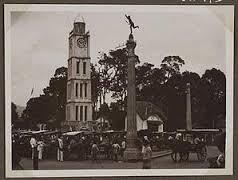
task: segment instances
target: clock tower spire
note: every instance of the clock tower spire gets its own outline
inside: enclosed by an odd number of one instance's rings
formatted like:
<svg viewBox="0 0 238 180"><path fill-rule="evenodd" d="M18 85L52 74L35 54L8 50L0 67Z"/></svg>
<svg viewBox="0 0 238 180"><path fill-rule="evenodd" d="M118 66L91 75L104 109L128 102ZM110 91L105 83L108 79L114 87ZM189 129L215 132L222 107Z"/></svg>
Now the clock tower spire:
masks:
<svg viewBox="0 0 238 180"><path fill-rule="evenodd" d="M66 115L66 119L63 125L71 128L74 130L79 130L83 127L91 128L89 122L93 121L92 120L92 112L91 89L91 83L90 48L89 44L90 36L88 31L86 34L85 30L86 24L83 22L75 21L74 23L73 30L69 34L69 49L68 68L67 91Z"/></svg>

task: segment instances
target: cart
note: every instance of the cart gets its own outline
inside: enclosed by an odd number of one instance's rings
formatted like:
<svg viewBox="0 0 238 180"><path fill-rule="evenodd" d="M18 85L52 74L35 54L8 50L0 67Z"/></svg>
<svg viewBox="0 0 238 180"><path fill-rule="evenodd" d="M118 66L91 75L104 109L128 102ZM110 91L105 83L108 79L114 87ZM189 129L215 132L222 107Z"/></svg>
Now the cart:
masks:
<svg viewBox="0 0 238 180"><path fill-rule="evenodd" d="M199 139L199 141L195 142L195 137L202 137L203 133L202 135L201 132L195 131L179 131L180 135L181 133L181 137L180 139L176 139L176 138L171 141L170 142L170 147L172 150L171 157L174 162L188 161L186 160L188 160L191 153L196 153L198 161L205 161L205 160L207 156L207 149L205 140Z"/></svg>
<svg viewBox="0 0 238 180"><path fill-rule="evenodd" d="M205 143L202 142L198 144L193 144L189 142L185 141L181 141L181 142L175 140L175 141L172 147L171 146L172 151L171 156L172 160L175 162L187 161L189 159L189 155L192 153L196 153L197 154L197 158L198 160L204 162L207 156L207 149Z"/></svg>

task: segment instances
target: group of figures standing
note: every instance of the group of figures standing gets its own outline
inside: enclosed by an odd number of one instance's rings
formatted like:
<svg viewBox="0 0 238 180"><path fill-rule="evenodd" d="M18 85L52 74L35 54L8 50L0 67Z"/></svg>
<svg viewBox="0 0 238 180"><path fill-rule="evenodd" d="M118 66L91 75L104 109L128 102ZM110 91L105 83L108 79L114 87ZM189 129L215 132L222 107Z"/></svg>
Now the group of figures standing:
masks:
<svg viewBox="0 0 238 180"><path fill-rule="evenodd" d="M20 163L22 155L22 149L31 152L29 156L32 160L33 164L33 169L38 169L39 162L47 158L51 157L55 158L60 162L67 160L73 161L80 160L92 160L93 162L97 162L97 160L102 159L112 160L116 162L124 161L123 155L126 148L126 139L124 135L118 136L111 136L113 137L105 136L97 136L99 135L91 136L86 136L88 135L78 137L76 136L68 136L58 135L52 136L50 141L51 145L49 147L49 141L42 136L32 135L27 144L24 145L24 148L19 148L21 142L16 138L13 139L12 156L13 154L13 169L23 169ZM145 138L141 147L141 151L144 163L143 168L150 168L151 166L150 160L152 156L152 150L150 146L149 139ZM48 151L50 147L51 151ZM54 152L50 154L49 152Z"/></svg>

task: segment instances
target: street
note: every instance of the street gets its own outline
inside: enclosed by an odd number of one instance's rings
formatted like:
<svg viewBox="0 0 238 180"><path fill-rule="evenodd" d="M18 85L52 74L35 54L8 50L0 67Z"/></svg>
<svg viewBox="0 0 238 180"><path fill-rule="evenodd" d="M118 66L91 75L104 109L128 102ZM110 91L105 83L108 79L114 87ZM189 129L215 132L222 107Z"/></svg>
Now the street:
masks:
<svg viewBox="0 0 238 180"><path fill-rule="evenodd" d="M90 160L82 161L69 161L59 162L55 160L43 160L39 162L39 169L42 170L56 170L61 169L59 170L76 169L138 169L142 168L142 162L131 163L129 162L123 162L121 161L117 162L110 160L100 160L94 161ZM208 163L206 160L205 162L201 162L197 160L197 154L193 153L189 155L189 160L185 162L176 163L172 161L170 155L168 155L152 159L152 168L155 169L179 169L183 168L185 169L208 168ZM219 152L217 148L213 146L208 146L207 149L207 158L216 156L220 153ZM25 170L31 170L32 168L32 160L30 159L24 159L26 158L22 159L21 164Z"/></svg>

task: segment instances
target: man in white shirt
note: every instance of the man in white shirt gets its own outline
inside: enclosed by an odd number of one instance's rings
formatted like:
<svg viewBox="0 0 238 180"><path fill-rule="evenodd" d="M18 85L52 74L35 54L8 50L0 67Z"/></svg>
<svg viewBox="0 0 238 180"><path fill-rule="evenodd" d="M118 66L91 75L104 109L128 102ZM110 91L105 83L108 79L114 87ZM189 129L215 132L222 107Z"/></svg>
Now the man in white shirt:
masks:
<svg viewBox="0 0 238 180"><path fill-rule="evenodd" d="M30 144L32 149L32 160L34 157L34 148L37 148L37 142L35 138L35 136L32 136L30 140Z"/></svg>
<svg viewBox="0 0 238 180"><path fill-rule="evenodd" d="M58 143L57 156L57 160L63 162L63 142L62 137L61 135L58 139Z"/></svg>
<svg viewBox="0 0 238 180"><path fill-rule="evenodd" d="M37 143L38 158L40 160L44 159L43 158L43 153L45 144L42 137L41 138Z"/></svg>
<svg viewBox="0 0 238 180"><path fill-rule="evenodd" d="M124 138L121 144L121 156L123 157L125 149L126 149L126 140L125 142Z"/></svg>

